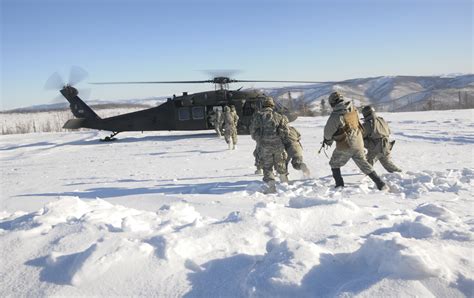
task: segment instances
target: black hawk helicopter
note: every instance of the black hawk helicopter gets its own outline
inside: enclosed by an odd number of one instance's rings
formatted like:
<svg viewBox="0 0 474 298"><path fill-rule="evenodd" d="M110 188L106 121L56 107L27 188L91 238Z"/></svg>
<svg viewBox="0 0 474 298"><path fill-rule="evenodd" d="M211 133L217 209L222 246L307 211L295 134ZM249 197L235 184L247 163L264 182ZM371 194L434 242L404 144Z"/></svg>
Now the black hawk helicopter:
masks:
<svg viewBox="0 0 474 298"><path fill-rule="evenodd" d="M210 114L216 108L221 109L225 106L234 105L239 118L238 127L238 134L248 134L252 116L256 111L260 110L265 94L256 90L229 90L229 83L265 82L286 83L320 83L322 82L302 81L255 80L237 80L221 75L210 80L192 81L155 81L133 82L97 82L91 84L182 84L211 83L215 84L215 90L189 94L185 92L178 96L174 95L165 102L155 107L102 119L79 97L79 93L72 83L64 84L59 92L69 101L71 111L76 118L68 120L62 128L73 129L85 128L109 131L113 133L102 140L107 141L114 140L114 136L121 132L132 131L156 131L165 130L169 131L178 130L185 131L214 129L214 125L209 119ZM276 110L288 117L289 121L293 121L297 118L297 114L276 102Z"/></svg>

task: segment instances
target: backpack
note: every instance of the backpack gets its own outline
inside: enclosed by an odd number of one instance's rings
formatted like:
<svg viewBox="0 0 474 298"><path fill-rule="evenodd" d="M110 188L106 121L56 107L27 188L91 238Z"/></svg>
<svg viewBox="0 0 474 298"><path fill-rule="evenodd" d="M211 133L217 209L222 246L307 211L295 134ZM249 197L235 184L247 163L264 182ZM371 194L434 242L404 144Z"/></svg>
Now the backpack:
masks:
<svg viewBox="0 0 474 298"><path fill-rule="evenodd" d="M371 126L373 129L372 133L371 133L370 137L375 139L384 138L388 138L390 134L390 130L388 125L386 121L381 117L374 117L374 118L371 122Z"/></svg>
<svg viewBox="0 0 474 298"><path fill-rule="evenodd" d="M277 136L281 120L281 116L277 113L273 111L263 111L260 115L260 123L261 125L260 134L266 136Z"/></svg>

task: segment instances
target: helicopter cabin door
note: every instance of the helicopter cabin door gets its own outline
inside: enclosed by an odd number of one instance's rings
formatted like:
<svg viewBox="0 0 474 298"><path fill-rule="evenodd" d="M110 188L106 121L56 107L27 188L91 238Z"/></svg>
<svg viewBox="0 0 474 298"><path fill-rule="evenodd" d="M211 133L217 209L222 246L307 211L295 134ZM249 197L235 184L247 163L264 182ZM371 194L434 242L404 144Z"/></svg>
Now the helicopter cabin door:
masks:
<svg viewBox="0 0 474 298"><path fill-rule="evenodd" d="M176 108L176 130L204 130L209 129L207 125L206 112L206 106L182 106Z"/></svg>

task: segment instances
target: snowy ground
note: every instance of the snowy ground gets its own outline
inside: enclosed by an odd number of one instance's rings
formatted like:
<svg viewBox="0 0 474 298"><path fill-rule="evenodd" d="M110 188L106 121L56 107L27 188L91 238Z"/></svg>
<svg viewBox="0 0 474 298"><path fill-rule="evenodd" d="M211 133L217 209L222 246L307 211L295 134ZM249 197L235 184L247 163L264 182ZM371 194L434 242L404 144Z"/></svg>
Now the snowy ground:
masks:
<svg viewBox="0 0 474 298"><path fill-rule="evenodd" d="M473 149L474 137L473 110L386 114L397 142L394 148L394 161L405 170L402 174L386 174L378 164L376 169L391 186L392 193L382 193L350 163L342 170L349 187L335 192L326 155L317 153L326 118L300 118L293 124L301 131L306 161L312 171L313 179L302 180L299 173L291 171L292 185L279 185L277 195L264 195L258 191L261 187L261 177L253 174L253 142L249 136L240 136L237 151L227 151L225 142L209 132L190 133L182 132L123 133L115 143L98 142L105 132L48 133L0 136L1 179L0 222L0 292L2 296L129 295L160 296L213 297L338 296L397 297L472 297L474 284L474 216L472 193L474 181Z"/></svg>

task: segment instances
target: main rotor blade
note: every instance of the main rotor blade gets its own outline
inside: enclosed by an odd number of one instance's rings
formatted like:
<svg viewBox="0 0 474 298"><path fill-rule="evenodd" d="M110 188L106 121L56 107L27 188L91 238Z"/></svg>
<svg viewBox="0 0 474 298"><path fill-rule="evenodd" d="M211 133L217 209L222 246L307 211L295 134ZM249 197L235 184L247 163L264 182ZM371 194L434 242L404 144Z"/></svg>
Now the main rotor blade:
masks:
<svg viewBox="0 0 474 298"><path fill-rule="evenodd" d="M49 77L45 84L44 89L49 90L60 90L65 84L62 78L57 71Z"/></svg>
<svg viewBox="0 0 474 298"><path fill-rule="evenodd" d="M68 84L72 86L73 86L84 80L88 75L88 73L83 69L77 66L72 66L70 72L69 80Z"/></svg>
<svg viewBox="0 0 474 298"><path fill-rule="evenodd" d="M230 80L233 82L251 82L276 83L307 83L312 84L331 83L335 83L326 81L325 82L321 81L295 81L277 80Z"/></svg>
<svg viewBox="0 0 474 298"><path fill-rule="evenodd" d="M204 80L200 81L151 81L131 82L93 82L89 84L101 85L118 84L176 84L174 83L178 84L182 83L186 84L191 83L189 84L198 83L211 83L214 81L210 80Z"/></svg>

